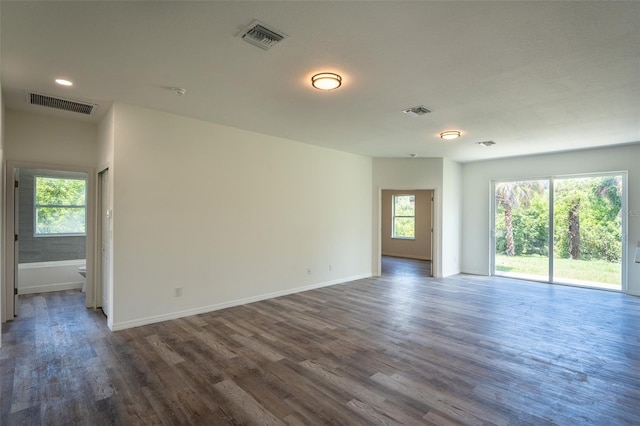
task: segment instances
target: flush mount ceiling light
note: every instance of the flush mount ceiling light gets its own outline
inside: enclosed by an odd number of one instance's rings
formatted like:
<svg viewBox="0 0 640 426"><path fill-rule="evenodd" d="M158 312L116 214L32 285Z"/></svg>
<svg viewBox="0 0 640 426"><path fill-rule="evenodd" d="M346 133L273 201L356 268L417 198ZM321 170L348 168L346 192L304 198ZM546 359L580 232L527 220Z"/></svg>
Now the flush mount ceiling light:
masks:
<svg viewBox="0 0 640 426"><path fill-rule="evenodd" d="M325 72L314 75L311 79L313 87L317 89L327 91L336 89L341 86L342 78L339 74Z"/></svg>
<svg viewBox="0 0 640 426"><path fill-rule="evenodd" d="M440 137L443 139L448 140L456 139L460 137L461 136L461 132L460 131L456 131L450 130L452 131L447 131L440 133Z"/></svg>
<svg viewBox="0 0 640 426"><path fill-rule="evenodd" d="M61 78L57 78L59 79L55 79L55 81L58 85L67 86L72 86L73 84L74 83L69 80L63 79Z"/></svg>

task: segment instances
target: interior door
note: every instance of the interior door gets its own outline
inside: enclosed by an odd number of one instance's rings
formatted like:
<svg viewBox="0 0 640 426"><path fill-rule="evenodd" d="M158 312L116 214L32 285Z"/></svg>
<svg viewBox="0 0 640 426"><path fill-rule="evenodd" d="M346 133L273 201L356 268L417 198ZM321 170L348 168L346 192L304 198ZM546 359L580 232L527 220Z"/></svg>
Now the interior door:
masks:
<svg viewBox="0 0 640 426"><path fill-rule="evenodd" d="M109 184L108 169L101 173L99 178L100 183L101 228L101 271L102 293L102 309L107 318L109 315L111 302L110 297L111 292L110 289L111 284L110 275L110 265L111 261L110 248L111 228L110 224L111 212L109 208Z"/></svg>

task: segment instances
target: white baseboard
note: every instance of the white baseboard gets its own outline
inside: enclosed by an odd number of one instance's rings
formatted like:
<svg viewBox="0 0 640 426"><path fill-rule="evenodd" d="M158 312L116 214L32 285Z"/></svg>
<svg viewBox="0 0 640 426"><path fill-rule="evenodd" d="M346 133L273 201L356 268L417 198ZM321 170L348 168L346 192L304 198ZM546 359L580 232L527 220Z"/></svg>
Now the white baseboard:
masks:
<svg viewBox="0 0 640 426"><path fill-rule="evenodd" d="M412 256L404 254L392 253L381 253L382 256L395 257L400 258L413 259L418 260L431 261L432 259L428 257L422 256Z"/></svg>
<svg viewBox="0 0 640 426"><path fill-rule="evenodd" d="M83 287L84 283L80 281L72 282L51 284L45 285L33 286L18 288L18 295L27 294L50 292L68 290L76 289L80 289Z"/></svg>
<svg viewBox="0 0 640 426"><path fill-rule="evenodd" d="M110 327L112 331L122 330L185 317L214 311L251 303L315 289L344 283L366 278L370 278L373 274L364 274L355 276L319 283L278 291L236 300L179 311L121 322L115 323Z"/></svg>

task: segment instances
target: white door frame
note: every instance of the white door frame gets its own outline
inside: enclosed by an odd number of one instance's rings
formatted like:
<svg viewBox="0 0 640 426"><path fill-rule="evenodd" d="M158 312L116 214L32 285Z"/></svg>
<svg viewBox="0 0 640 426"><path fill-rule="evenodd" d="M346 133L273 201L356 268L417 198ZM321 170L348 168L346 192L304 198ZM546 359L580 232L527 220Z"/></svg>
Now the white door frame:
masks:
<svg viewBox="0 0 640 426"><path fill-rule="evenodd" d="M94 270L95 248L95 227L96 185L95 170L91 168L64 165L11 161L7 161L5 169L5 184L3 195L5 201L4 212L4 236L5 240L4 261L5 268L1 291L3 295L4 306L2 322L13 319L15 315L13 304L15 271L15 258L14 254L15 246L14 236L17 232L14 220L14 176L16 169L38 169L65 172L78 172L85 173L87 177L87 218L86 251L86 306L91 309L96 307Z"/></svg>
<svg viewBox="0 0 640 426"><path fill-rule="evenodd" d="M431 242L431 277L439 277L441 249L440 227L439 229L440 219L438 197L438 190L434 188L398 187L390 187L378 188L377 201L378 205L377 212L377 227L376 232L377 240L374 253L376 267L374 272L376 276L382 276L382 270L381 260L382 246L382 190L399 191L432 191L433 196L433 200L431 204L432 235Z"/></svg>
<svg viewBox="0 0 640 426"><path fill-rule="evenodd" d="M97 306L102 308L104 313L107 317L108 326L112 328L112 314L113 310L112 303L113 297L112 278L112 253L111 223L112 213L110 208L111 190L110 183L109 168L106 168L98 173L97 186L98 190L97 197L98 208L97 206L96 247L99 247L96 252L96 294ZM108 245L106 254L108 258L107 269L105 272L104 258L104 248L103 244L105 231L103 219L103 214L106 214L108 222L107 229L106 228ZM107 286L107 303L105 308L104 297L105 284ZM105 202L105 191L104 178L107 177L106 190L107 199ZM105 273L107 282L105 283Z"/></svg>

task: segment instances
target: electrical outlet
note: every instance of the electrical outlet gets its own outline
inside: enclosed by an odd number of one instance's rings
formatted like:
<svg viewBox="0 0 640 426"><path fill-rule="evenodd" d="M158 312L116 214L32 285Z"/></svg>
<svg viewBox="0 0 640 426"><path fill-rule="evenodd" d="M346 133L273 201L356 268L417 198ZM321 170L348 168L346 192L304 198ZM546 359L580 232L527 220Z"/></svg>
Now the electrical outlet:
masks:
<svg viewBox="0 0 640 426"><path fill-rule="evenodd" d="M174 290L174 297L181 297L183 293L183 291L182 287L176 287Z"/></svg>
<svg viewBox="0 0 640 426"><path fill-rule="evenodd" d="M312 271L309 267L307 270L307 275L311 275Z"/></svg>

